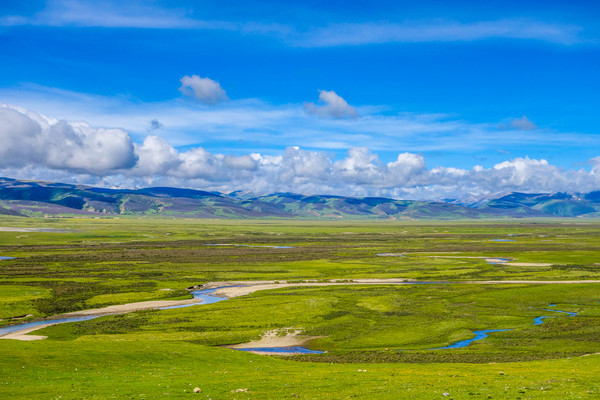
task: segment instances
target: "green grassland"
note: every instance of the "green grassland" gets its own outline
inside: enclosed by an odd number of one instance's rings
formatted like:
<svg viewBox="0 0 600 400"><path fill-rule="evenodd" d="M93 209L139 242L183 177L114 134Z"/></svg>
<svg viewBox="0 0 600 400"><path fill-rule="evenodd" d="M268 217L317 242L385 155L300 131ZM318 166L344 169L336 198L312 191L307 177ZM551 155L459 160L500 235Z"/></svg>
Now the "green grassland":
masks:
<svg viewBox="0 0 600 400"><path fill-rule="evenodd" d="M0 326L72 311L137 301L191 297L184 288L213 281L242 280L293 281L374 278L403 278L445 283L423 285L333 286L294 287L263 291L209 305L103 317L85 322L51 326L33 333L49 339L31 342L0 340L0 398L211 398L215 399L346 398L593 398L599 396L600 348L600 284L584 282L600 279L600 223L589 220L534 220L486 222L346 221L238 221L179 219L108 218L23 218L6 216L0 218L0 227L31 228L19 231L0 230L0 255L18 258L0 261ZM264 331L294 327L315 338L308 346L328 353L293 357L260 356L218 347L257 339ZM473 337L473 330L506 329L462 349L430 350ZM469 284L489 280L579 280L579 284ZM483 258L509 258L526 266L490 264ZM558 310L577 312L575 317L547 310L551 303ZM212 246L208 244L243 244L257 247ZM535 317L548 316L542 325L532 325ZM204 389L200 395L190 393L196 385ZM249 392L231 392L246 387Z"/></svg>

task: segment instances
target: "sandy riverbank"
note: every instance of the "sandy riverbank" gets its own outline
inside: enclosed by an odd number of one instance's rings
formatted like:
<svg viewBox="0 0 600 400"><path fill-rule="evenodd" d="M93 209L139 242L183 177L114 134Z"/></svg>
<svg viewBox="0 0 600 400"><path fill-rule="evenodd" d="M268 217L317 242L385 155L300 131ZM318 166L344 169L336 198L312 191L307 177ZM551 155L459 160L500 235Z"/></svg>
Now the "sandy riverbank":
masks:
<svg viewBox="0 0 600 400"><path fill-rule="evenodd" d="M289 283L285 281L242 281L220 282L215 282L204 285L203 288L211 288L222 287L216 291L215 295L222 296L229 298L247 295L262 290L267 290L291 287L322 286L338 286L363 285L406 284L404 283L417 282L401 278L392 278L390 279L357 279L347 280L315 281L308 280L303 282L297 282ZM231 287L223 287L224 286L233 286Z"/></svg>
<svg viewBox="0 0 600 400"><path fill-rule="evenodd" d="M276 348L302 346L306 344L310 341L320 337L312 336L299 335L300 330L295 328L285 328L281 329L277 329L265 332L261 338L261 339L249 342L223 347L237 349L264 348ZM252 351L251 353L269 355L293 355L293 353L278 352L268 351L270 352Z"/></svg>
<svg viewBox="0 0 600 400"><path fill-rule="evenodd" d="M34 327L7 334L0 337L0 339L13 339L17 340L26 341L42 340L47 338L47 336L37 335L28 335L28 333L32 332L41 328L51 326L56 324L47 324L49 325Z"/></svg>
<svg viewBox="0 0 600 400"><path fill-rule="evenodd" d="M140 302L109 306L101 308L84 310L80 311L56 315L50 320L46 320L47 324L27 328L0 336L0 339L14 339L27 341L40 340L45 339L47 336L35 335L28 335L28 333L50 326L55 325L62 322L51 323L55 319L74 318L88 316L100 316L131 313L130 312L168 307L201 303L201 300L195 299L177 300L164 300Z"/></svg>
<svg viewBox="0 0 600 400"><path fill-rule="evenodd" d="M281 347L300 346L305 344L309 341L318 338L316 337L299 335L300 330L292 328L286 328L284 329L277 329L265 332L259 340L234 345L225 347L238 349L264 347Z"/></svg>
<svg viewBox="0 0 600 400"><path fill-rule="evenodd" d="M427 283L427 282L398 278L390 279L357 279L346 281L339 281L321 282L311 281L292 283L288 283L285 281L229 281L208 283L202 288L214 288L221 287L215 293L216 295L231 298L250 294L262 290L269 290L290 287L323 286L375 285L398 285L416 283ZM542 280L505 280L503 281L491 280L485 281L466 281L442 282L448 284L566 284L589 283L600 283L600 280L574 280L564 281ZM224 286L233 286L231 287L223 287Z"/></svg>
<svg viewBox="0 0 600 400"><path fill-rule="evenodd" d="M156 309L165 307L169 307L199 303L197 304L203 303L197 299L187 299L185 300L164 300L148 301L115 305L94 309L83 310L59 315L58 317L63 318L83 316L94 315L102 315L123 314L141 310Z"/></svg>

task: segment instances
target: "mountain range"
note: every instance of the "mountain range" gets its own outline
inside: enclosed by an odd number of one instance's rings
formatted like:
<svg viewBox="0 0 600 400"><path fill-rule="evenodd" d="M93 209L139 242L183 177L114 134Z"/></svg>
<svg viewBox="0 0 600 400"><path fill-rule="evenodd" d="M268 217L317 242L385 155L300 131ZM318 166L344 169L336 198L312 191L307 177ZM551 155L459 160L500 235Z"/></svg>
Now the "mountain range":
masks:
<svg viewBox="0 0 600 400"><path fill-rule="evenodd" d="M0 178L0 214L19 216L71 216L78 215L101 216L152 216L202 218L325 218L366 219L371 218L394 219L462 219L564 217L600 218L600 191L583 194L554 193L550 194L506 193L495 196L481 196L463 200L427 201L402 200L380 197L350 197L327 195L306 195L291 193L278 193L262 196L254 196L246 192L233 192L228 194L181 188L157 187L138 189L112 189L60 183Z"/></svg>

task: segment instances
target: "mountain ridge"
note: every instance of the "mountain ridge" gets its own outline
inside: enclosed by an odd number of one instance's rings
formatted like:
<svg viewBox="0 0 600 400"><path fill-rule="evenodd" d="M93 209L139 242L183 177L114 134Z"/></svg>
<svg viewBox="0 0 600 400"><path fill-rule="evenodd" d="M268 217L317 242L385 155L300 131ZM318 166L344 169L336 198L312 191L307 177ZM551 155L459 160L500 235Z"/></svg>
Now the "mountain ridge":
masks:
<svg viewBox="0 0 600 400"><path fill-rule="evenodd" d="M600 218L600 191L583 194L553 193L525 193L515 192L492 195L471 196L462 202L457 200L435 201L401 200L383 197L353 197L334 195L307 195L295 193L276 193L254 197L248 192L235 191L229 194L185 188L153 187L138 189L125 189L105 188L56 182L34 181L0 178L0 215L30 216L111 215L152 216L206 218L287 218L370 219L475 219L498 218L573 217Z"/></svg>

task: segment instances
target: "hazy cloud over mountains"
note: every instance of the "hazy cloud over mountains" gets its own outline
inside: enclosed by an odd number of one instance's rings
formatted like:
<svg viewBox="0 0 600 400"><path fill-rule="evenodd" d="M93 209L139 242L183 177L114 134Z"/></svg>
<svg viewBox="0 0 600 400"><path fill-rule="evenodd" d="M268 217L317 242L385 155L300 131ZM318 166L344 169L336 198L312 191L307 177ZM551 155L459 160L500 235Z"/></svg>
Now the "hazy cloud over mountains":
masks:
<svg viewBox="0 0 600 400"><path fill-rule="evenodd" d="M213 154L199 146L180 152L161 137L148 135L141 144L134 144L129 133L121 129L93 127L85 123L51 119L31 111L3 104L0 109L0 174L5 176L35 178L95 184L130 186L166 185L226 191L243 190L265 193L286 191L304 193L355 195L380 195L400 198L431 199L450 197L462 197L473 194L507 191L547 192L562 191L587 192L600 187L600 165L599 156L591 160L592 170L566 170L550 164L543 159L517 158L498 163L491 168L476 166L471 169L438 167L429 169L423 155L407 152L400 153L394 161L383 163L377 155L365 147L350 148L342 159L335 159L332 155L291 146L277 156L257 153L234 155Z"/></svg>

